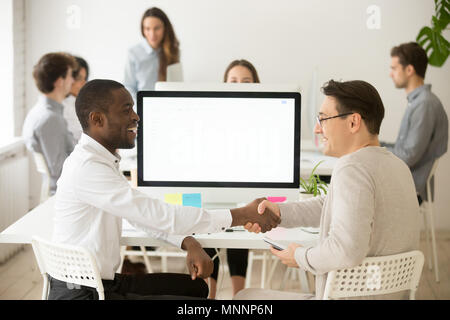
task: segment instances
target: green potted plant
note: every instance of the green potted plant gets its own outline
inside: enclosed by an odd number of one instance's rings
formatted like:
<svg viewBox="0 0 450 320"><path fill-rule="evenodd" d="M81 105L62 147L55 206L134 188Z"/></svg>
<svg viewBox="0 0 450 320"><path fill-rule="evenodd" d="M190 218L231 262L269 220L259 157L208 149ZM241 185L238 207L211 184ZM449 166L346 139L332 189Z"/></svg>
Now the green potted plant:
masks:
<svg viewBox="0 0 450 320"><path fill-rule="evenodd" d="M319 195L323 195L327 194L327 190L328 184L320 179L319 175L315 173L317 167L325 160L323 160L316 164L311 173L308 179L306 180L300 177L300 184L301 190L300 195L300 199L303 199Z"/></svg>
<svg viewBox="0 0 450 320"><path fill-rule="evenodd" d="M424 49L427 53L429 60L429 64L433 66L440 67L444 64L450 53L450 44L443 36L442 32L447 29L447 27L450 22L450 0L434 0L435 4L435 15L432 16L432 27L424 26L419 32L416 38L416 40Z"/></svg>

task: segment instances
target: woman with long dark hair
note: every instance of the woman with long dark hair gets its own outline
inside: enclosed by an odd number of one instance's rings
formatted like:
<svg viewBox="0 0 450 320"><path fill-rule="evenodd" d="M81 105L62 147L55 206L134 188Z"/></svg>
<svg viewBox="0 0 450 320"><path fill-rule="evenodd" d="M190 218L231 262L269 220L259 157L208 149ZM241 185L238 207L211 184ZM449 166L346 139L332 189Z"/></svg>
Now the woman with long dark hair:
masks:
<svg viewBox="0 0 450 320"><path fill-rule="evenodd" d="M152 7L143 14L141 21L141 33L144 39L139 43L129 49L125 69L124 84L131 93L133 98L136 99L136 93L140 90L153 90L156 82L166 80L167 66L179 62L180 58L179 47L179 43L177 39L171 23L166 14L160 8Z"/></svg>

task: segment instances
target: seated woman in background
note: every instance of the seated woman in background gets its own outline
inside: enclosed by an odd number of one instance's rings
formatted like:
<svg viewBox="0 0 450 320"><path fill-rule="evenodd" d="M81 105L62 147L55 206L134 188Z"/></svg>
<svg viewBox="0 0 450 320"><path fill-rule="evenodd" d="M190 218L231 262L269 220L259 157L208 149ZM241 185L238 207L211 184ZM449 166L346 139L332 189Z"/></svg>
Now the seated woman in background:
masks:
<svg viewBox="0 0 450 320"><path fill-rule="evenodd" d="M245 283L246 272L248 264L248 249L227 249L227 258L232 284L233 292L233 296L242 289L244 289ZM256 69L251 63L243 59L241 60L233 60L227 68L224 75L224 82L231 83L260 83ZM219 260L216 256L214 260L214 268L213 272L208 280L210 289L209 296L210 299L214 299L216 296L219 265ZM212 248L206 248L204 249L210 257L214 257L216 254L216 249Z"/></svg>
<svg viewBox="0 0 450 320"><path fill-rule="evenodd" d="M136 102L136 92L142 90L153 90L157 81L166 81L167 66L179 62L179 43L177 39L171 23L166 14L159 8L154 7L145 11L141 20L141 32L144 40L129 49L125 69L124 79L123 83Z"/></svg>

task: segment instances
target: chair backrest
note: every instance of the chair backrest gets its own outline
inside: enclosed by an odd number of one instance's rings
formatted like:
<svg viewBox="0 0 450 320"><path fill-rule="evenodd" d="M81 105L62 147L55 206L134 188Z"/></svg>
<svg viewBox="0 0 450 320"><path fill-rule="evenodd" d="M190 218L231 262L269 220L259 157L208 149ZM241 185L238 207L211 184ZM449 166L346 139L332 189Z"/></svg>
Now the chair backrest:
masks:
<svg viewBox="0 0 450 320"><path fill-rule="evenodd" d="M410 299L414 299L416 290L418 286L424 261L424 257L421 251L416 250L408 252L389 256L371 257L365 258L361 264L355 267L333 271L328 274L324 295L324 300L351 297L356 297L386 294L407 290L411 290L410 295Z"/></svg>
<svg viewBox="0 0 450 320"><path fill-rule="evenodd" d="M78 246L63 244L59 244L48 241L38 237L33 237L32 242L32 246L42 275L47 274L58 280L78 285L88 286L96 289L99 294L99 299L104 301L104 290L99 271L95 260L91 253L85 248Z"/></svg>
<svg viewBox="0 0 450 320"><path fill-rule="evenodd" d="M40 202L42 202L46 200L49 196L50 186L50 176L47 164L44 157L42 153L37 152L33 152L33 156L36 167L38 172L41 173L42 177L42 182L41 191Z"/></svg>

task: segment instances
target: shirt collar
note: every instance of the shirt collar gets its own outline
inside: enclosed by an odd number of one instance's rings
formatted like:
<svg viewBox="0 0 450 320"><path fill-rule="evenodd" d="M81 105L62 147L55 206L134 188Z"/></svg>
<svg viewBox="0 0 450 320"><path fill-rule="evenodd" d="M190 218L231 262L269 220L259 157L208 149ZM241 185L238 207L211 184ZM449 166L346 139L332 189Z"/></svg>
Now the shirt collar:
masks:
<svg viewBox="0 0 450 320"><path fill-rule="evenodd" d="M97 141L88 135L83 132L82 133L78 144L82 146L87 146L91 148L92 149L94 149L95 153L99 155L107 160L117 167L118 167L121 157L117 153L113 154L112 154L102 145Z"/></svg>
<svg viewBox="0 0 450 320"><path fill-rule="evenodd" d="M42 105L43 105L47 106L45 107L51 110L62 114L64 106L60 103L44 95L40 95L39 99Z"/></svg>
<svg viewBox="0 0 450 320"><path fill-rule="evenodd" d="M141 42L141 46L142 45L144 49L147 54L152 54L154 52L159 53L160 49L161 48L156 49L156 50L152 48L146 39L145 39Z"/></svg>
<svg viewBox="0 0 450 320"><path fill-rule="evenodd" d="M418 87L408 94L407 97L408 102L411 102L417 98L422 92L426 91L430 91L431 89L431 85L429 84L425 84L423 85Z"/></svg>

